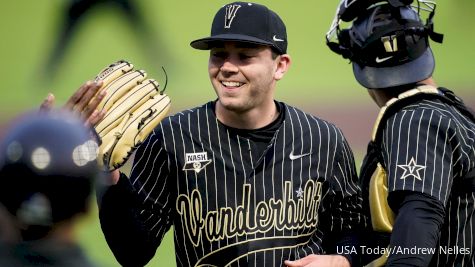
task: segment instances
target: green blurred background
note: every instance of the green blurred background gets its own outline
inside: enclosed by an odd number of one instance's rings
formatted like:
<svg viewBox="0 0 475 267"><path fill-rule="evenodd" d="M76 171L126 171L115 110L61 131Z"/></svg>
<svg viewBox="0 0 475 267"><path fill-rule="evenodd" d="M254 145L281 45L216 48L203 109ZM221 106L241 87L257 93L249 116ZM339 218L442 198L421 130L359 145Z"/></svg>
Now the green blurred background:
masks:
<svg viewBox="0 0 475 267"><path fill-rule="evenodd" d="M144 35L132 27L117 8L105 5L91 11L78 28L64 56L59 62L59 69L54 75L46 74L44 65L59 35L68 1L60 0L18 1L3 1L0 13L1 58L0 71L2 79L0 95L0 125L4 125L15 115L25 110L37 107L49 92L55 94L59 106L84 82L93 77L105 66L118 59L127 59L163 84L165 78L160 66L165 66L168 76L167 93L171 96L173 103L172 113L203 103L216 97L208 81L207 66L208 53L190 48L189 41L209 35L211 21L217 9L228 2L220 0L187 1L183 0L166 1L139 0L135 1L150 31ZM343 129L354 148L358 166L370 130L371 122L378 111L363 89L355 82L348 62L330 52L325 45L324 36L332 20L338 1L320 0L272 1L259 1L278 13L286 23L289 41L288 53L292 56L293 64L288 74L278 85L277 98L334 122ZM475 0L440 0L435 20L435 30L445 34L444 45L432 44L438 64L434 76L439 84L454 90L472 106L475 101L474 82L475 68ZM117 266L100 230L96 211L83 221L80 233L81 242L93 258L104 266ZM155 258L148 266L175 266L172 235L170 230ZM347 121L356 121L355 127L345 127Z"/></svg>

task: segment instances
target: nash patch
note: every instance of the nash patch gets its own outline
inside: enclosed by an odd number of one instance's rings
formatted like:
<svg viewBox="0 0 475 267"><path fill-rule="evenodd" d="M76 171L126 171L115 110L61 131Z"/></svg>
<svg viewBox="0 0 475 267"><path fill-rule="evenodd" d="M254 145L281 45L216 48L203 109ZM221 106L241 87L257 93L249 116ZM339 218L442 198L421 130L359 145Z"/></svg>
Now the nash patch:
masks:
<svg viewBox="0 0 475 267"><path fill-rule="evenodd" d="M198 173L208 165L212 160L208 158L207 152L202 152L198 153L186 153L185 156L185 164L183 168L184 171L189 170L193 170L197 173Z"/></svg>

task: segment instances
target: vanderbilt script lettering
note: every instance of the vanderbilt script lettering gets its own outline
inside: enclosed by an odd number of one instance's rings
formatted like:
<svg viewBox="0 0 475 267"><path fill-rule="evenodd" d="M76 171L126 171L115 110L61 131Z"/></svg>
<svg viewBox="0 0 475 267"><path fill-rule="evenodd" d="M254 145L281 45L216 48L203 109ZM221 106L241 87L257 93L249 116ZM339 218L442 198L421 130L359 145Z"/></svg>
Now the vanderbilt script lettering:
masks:
<svg viewBox="0 0 475 267"><path fill-rule="evenodd" d="M197 189L193 190L190 196L183 194L179 195L177 199L176 206L177 211L181 216L182 222L191 241L196 246L198 246L202 235L210 241L215 241L236 236L241 236L246 234L263 233L272 229L283 230L299 229L303 227L313 227L317 225L318 221L318 210L321 200L322 184L309 179L305 185L303 196L295 201L292 196L293 188L290 181L284 183L284 199L277 199L271 198L266 201L257 202L255 207L251 208L251 192L252 188L250 184L244 184L241 205L234 208L228 207L223 207L218 210L210 211L205 214L203 212L203 200L201 194Z"/></svg>

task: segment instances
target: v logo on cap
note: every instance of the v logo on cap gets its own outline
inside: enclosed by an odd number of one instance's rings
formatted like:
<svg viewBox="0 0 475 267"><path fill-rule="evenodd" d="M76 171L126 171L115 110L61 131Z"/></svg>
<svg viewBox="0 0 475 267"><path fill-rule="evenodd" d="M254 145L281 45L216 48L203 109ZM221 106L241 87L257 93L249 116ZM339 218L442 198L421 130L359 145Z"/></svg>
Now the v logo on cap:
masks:
<svg viewBox="0 0 475 267"><path fill-rule="evenodd" d="M236 15L237 12L241 6L242 5L238 5L234 4L232 5L230 5L226 6L225 19L225 23L224 28L230 28L233 20Z"/></svg>
<svg viewBox="0 0 475 267"><path fill-rule="evenodd" d="M193 48L203 50L208 50L221 43L226 41L235 42L244 42L259 45L270 46L276 50L279 54L285 54L287 50L287 37L285 24L277 14L263 5L245 2L234 2L222 6L215 15L211 27L211 36L195 40L190 43ZM275 33L275 38L272 37Z"/></svg>

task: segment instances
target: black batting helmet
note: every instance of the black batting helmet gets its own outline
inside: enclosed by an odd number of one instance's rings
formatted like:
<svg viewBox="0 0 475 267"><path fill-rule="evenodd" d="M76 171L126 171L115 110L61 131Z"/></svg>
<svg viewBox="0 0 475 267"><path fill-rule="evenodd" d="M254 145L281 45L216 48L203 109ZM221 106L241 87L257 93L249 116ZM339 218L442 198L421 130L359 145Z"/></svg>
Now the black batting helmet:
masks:
<svg viewBox="0 0 475 267"><path fill-rule="evenodd" d="M79 120L72 115L67 113L51 112L47 114L40 114L36 113L23 116L8 130L0 145L0 203L4 205L9 212L17 218L21 225L51 227L56 223L67 219L86 210L90 199L93 183L99 172L96 162L97 144L91 139L88 131Z"/></svg>
<svg viewBox="0 0 475 267"><path fill-rule="evenodd" d="M429 45L429 38L438 42L442 42L442 35L434 33L432 20L435 9L435 3L419 0L417 6L405 5L401 3L397 5L389 1L381 1L370 5L358 14L351 13L349 17L344 11L340 16L351 18L356 17L349 29L339 29L340 19L337 18L327 36L327 43L333 51L338 53L351 60L353 64L353 70L355 77L360 84L369 89L377 89L394 87L402 85L416 83L432 76L435 64L433 55ZM429 16L425 24L420 16L421 11L429 11ZM338 43L331 42L331 36L336 33ZM424 7L420 5L430 3Z"/></svg>

